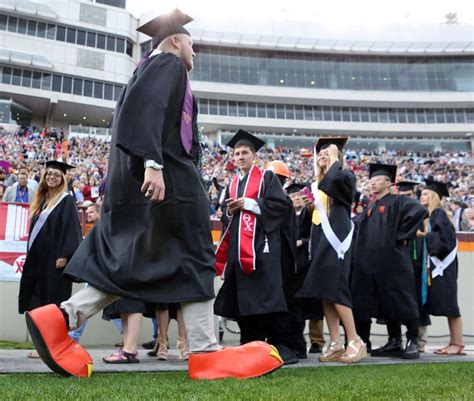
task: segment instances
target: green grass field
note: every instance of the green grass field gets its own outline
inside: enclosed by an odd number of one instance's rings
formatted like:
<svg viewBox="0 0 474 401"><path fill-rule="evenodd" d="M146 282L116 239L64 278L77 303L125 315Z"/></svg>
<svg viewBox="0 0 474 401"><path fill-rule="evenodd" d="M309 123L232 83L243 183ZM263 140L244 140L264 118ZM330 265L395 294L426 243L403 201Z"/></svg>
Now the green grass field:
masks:
<svg viewBox="0 0 474 401"><path fill-rule="evenodd" d="M277 400L450 400L474 400L474 363L439 363L437 364L423 364L380 366L360 366L282 369L268 376L251 380L191 381L184 372L94 374L90 379L61 378L52 374L16 374L0 375L0 400L153 400L260 400L264 401Z"/></svg>

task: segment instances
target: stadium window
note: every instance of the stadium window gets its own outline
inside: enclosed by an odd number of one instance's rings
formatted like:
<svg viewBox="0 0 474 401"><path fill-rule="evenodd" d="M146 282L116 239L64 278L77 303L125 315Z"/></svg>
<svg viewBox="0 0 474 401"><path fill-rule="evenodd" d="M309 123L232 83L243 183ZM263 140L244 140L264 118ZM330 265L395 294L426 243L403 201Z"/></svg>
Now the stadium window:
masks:
<svg viewBox="0 0 474 401"><path fill-rule="evenodd" d="M86 31L82 30L78 30L77 32L77 36L76 43L79 45L85 45L86 41Z"/></svg>
<svg viewBox="0 0 474 401"><path fill-rule="evenodd" d="M425 114L423 109L419 109L415 111L417 112L416 113L417 123L426 123L426 121Z"/></svg>
<svg viewBox="0 0 474 401"><path fill-rule="evenodd" d="M27 20L22 18L21 17L18 21L18 33L22 34L26 34L27 30Z"/></svg>
<svg viewBox="0 0 474 401"><path fill-rule="evenodd" d="M96 43L96 33L92 32L87 32L87 38L86 45L90 47L95 47Z"/></svg>
<svg viewBox="0 0 474 401"><path fill-rule="evenodd" d="M123 90L123 86L119 85L114 85L114 99L116 102L119 98Z"/></svg>
<svg viewBox="0 0 474 401"><path fill-rule="evenodd" d="M287 119L294 120L295 118L294 105L285 105L286 120Z"/></svg>
<svg viewBox="0 0 474 401"><path fill-rule="evenodd" d="M388 110L386 109L380 109L378 110L379 114L379 122L383 123L387 123L389 121L388 118Z"/></svg>
<svg viewBox="0 0 474 401"><path fill-rule="evenodd" d="M218 105L217 100L209 100L209 114L214 115L218 115Z"/></svg>
<svg viewBox="0 0 474 401"><path fill-rule="evenodd" d="M445 114L443 109L438 109L440 110L436 110L435 113L436 123L444 123L446 122L445 118Z"/></svg>
<svg viewBox="0 0 474 401"><path fill-rule="evenodd" d="M82 96L83 82L83 80L78 78L74 78L73 85L73 94Z"/></svg>
<svg viewBox="0 0 474 401"><path fill-rule="evenodd" d="M321 107L323 115L323 120L326 121L333 121L332 114L332 109L329 107Z"/></svg>
<svg viewBox="0 0 474 401"><path fill-rule="evenodd" d="M41 89L46 90L51 90L51 74L47 73L44 73L42 74Z"/></svg>
<svg viewBox="0 0 474 401"><path fill-rule="evenodd" d="M396 110L392 109L389 109L388 112L388 121L391 123L396 123L398 122Z"/></svg>
<svg viewBox="0 0 474 401"><path fill-rule="evenodd" d="M369 122L369 110L366 108L361 108L360 112L360 116L361 122Z"/></svg>
<svg viewBox="0 0 474 401"><path fill-rule="evenodd" d="M218 114L221 115L226 116L230 115L229 112L229 103L228 101L220 100L217 102L218 108Z"/></svg>
<svg viewBox="0 0 474 401"><path fill-rule="evenodd" d="M351 121L351 116L350 109L348 108L342 108L342 120L347 122Z"/></svg>
<svg viewBox="0 0 474 401"><path fill-rule="evenodd" d="M12 80L12 85L21 85L21 70L19 69L13 69Z"/></svg>
<svg viewBox="0 0 474 401"><path fill-rule="evenodd" d="M426 123L435 123L435 121L434 110L427 110L429 109L425 110L426 119Z"/></svg>
<svg viewBox="0 0 474 401"><path fill-rule="evenodd" d="M341 108L339 107L333 107L333 120L336 121L342 121L341 110Z"/></svg>
<svg viewBox="0 0 474 401"><path fill-rule="evenodd" d="M106 49L110 51L115 51L115 44L116 40L115 37L111 36L107 36L106 41Z"/></svg>
<svg viewBox="0 0 474 401"><path fill-rule="evenodd" d="M465 123L465 119L464 110L462 109L457 109L459 110L455 110L456 122L459 123Z"/></svg>
<svg viewBox="0 0 474 401"><path fill-rule="evenodd" d="M465 112L466 119L466 123L470 123L468 124L474 123L474 109L466 109Z"/></svg>
<svg viewBox="0 0 474 401"><path fill-rule="evenodd" d="M206 99L200 99L199 102L199 113L206 114L206 115L209 114L209 107L208 100Z"/></svg>
<svg viewBox="0 0 474 401"><path fill-rule="evenodd" d="M350 110L351 114L351 120L354 122L360 122L360 109L358 108L353 108Z"/></svg>
<svg viewBox="0 0 474 401"><path fill-rule="evenodd" d="M36 36L37 22L35 21L29 20L28 23L27 34L31 36Z"/></svg>
<svg viewBox="0 0 474 401"><path fill-rule="evenodd" d="M248 117L256 117L257 112L256 108L256 104L252 102L249 102L247 105L247 109Z"/></svg>
<svg viewBox="0 0 474 401"><path fill-rule="evenodd" d="M377 109L370 109L369 112L370 122L379 122L378 111Z"/></svg>
<svg viewBox="0 0 474 401"><path fill-rule="evenodd" d="M32 72L27 70L23 70L22 81L21 85L25 87L31 87L31 82Z"/></svg>
<svg viewBox="0 0 474 401"><path fill-rule="evenodd" d="M454 123L455 121L454 113L452 109L447 109L446 112L446 122L449 123Z"/></svg>
<svg viewBox="0 0 474 401"><path fill-rule="evenodd" d="M58 25L60 26L57 26L56 35L56 40L65 42L66 36L66 27L62 26Z"/></svg>
<svg viewBox="0 0 474 401"><path fill-rule="evenodd" d="M56 92L61 92L62 77L59 75L55 75L57 74L53 75L52 84L52 90Z"/></svg>
<svg viewBox="0 0 474 401"><path fill-rule="evenodd" d="M127 41L126 52L127 55L131 57L133 56L133 43L129 41Z"/></svg>
<svg viewBox="0 0 474 401"><path fill-rule="evenodd" d="M239 102L237 103L238 109L238 116L241 117L246 117L247 115L247 106L246 102Z"/></svg>
<svg viewBox="0 0 474 401"><path fill-rule="evenodd" d="M7 28L7 16L5 15L0 15L0 30L6 30Z"/></svg>
<svg viewBox="0 0 474 401"><path fill-rule="evenodd" d="M94 97L102 99L103 97L103 83L98 82L94 82Z"/></svg>
<svg viewBox="0 0 474 401"><path fill-rule="evenodd" d="M273 104L267 104L266 106L267 114L267 118L276 118L275 107L275 105Z"/></svg>
<svg viewBox="0 0 474 401"><path fill-rule="evenodd" d="M409 123L415 123L416 121L415 110L407 110L407 119Z"/></svg>
<svg viewBox="0 0 474 401"><path fill-rule="evenodd" d="M404 109L399 109L397 110L398 118L399 123L406 123L407 121L406 110Z"/></svg>
<svg viewBox="0 0 474 401"><path fill-rule="evenodd" d="M279 119L285 119L285 106L283 105L278 104L277 106L276 104L276 117Z"/></svg>
<svg viewBox="0 0 474 401"><path fill-rule="evenodd" d="M93 82L89 80L84 80L84 85L83 96L92 97L93 93Z"/></svg>
<svg viewBox="0 0 474 401"><path fill-rule="evenodd" d="M311 121L315 119L313 116L313 107L311 106L305 106L303 107L304 111L304 120ZM319 108L319 112L321 115L321 111Z"/></svg>
<svg viewBox="0 0 474 401"><path fill-rule="evenodd" d="M62 92L65 93L71 93L72 91L72 78L70 77L64 76L63 79L63 83Z"/></svg>
<svg viewBox="0 0 474 401"><path fill-rule="evenodd" d="M237 116L237 103L234 101L229 101L229 108L228 115L231 116ZM220 112L220 106L219 109L219 114L222 115ZM221 103L220 101L219 103Z"/></svg>
<svg viewBox="0 0 474 401"><path fill-rule="evenodd" d="M295 106L295 119L298 120L302 120L304 119L303 114L303 106Z"/></svg>
<svg viewBox="0 0 474 401"><path fill-rule="evenodd" d="M69 43L76 43L76 29L67 27L67 34L66 41Z"/></svg>
<svg viewBox="0 0 474 401"><path fill-rule="evenodd" d="M38 22L37 29L37 36L41 38L45 38L46 36L46 24L41 22Z"/></svg>
<svg viewBox="0 0 474 401"><path fill-rule="evenodd" d="M113 100L113 85L111 84L105 84L104 87L104 98L108 100Z"/></svg>
<svg viewBox="0 0 474 401"><path fill-rule="evenodd" d="M106 45L106 36L102 34L97 34L97 48L104 49L105 49Z"/></svg>
<svg viewBox="0 0 474 401"><path fill-rule="evenodd" d="M2 72L2 83L5 84L10 84L11 82L12 69L9 67L3 67Z"/></svg>
<svg viewBox="0 0 474 401"><path fill-rule="evenodd" d="M11 32L16 32L17 28L17 26L18 18L10 16L9 15L8 22L8 31Z"/></svg>
<svg viewBox="0 0 474 401"><path fill-rule="evenodd" d="M261 103L257 104L257 114L258 118L266 118L266 109L265 104Z"/></svg>
<svg viewBox="0 0 474 401"><path fill-rule="evenodd" d="M52 24L48 24L47 27L46 34L46 38L54 40L56 37L56 25Z"/></svg>
<svg viewBox="0 0 474 401"><path fill-rule="evenodd" d="M39 72L34 71L33 74L32 87L38 89L41 87L41 73Z"/></svg>
<svg viewBox="0 0 474 401"><path fill-rule="evenodd" d="M116 45L116 51L120 53L124 53L125 51L125 40L121 38L117 38Z"/></svg>

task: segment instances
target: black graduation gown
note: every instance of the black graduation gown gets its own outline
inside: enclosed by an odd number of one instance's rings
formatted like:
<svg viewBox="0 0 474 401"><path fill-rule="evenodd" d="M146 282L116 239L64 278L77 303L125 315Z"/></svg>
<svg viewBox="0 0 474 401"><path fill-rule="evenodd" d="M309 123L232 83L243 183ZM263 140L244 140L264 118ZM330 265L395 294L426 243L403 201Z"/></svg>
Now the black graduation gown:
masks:
<svg viewBox="0 0 474 401"><path fill-rule="evenodd" d="M431 278L431 284L428 288L428 295L424 310L429 314L437 316L448 316L459 317L460 313L458 303L457 292L458 260L456 256L454 261L444 270L442 277ZM455 230L445 211L440 208L436 208L430 216L431 231L426 235L426 243L429 256L435 256L442 260L453 250L456 245L456 235ZM435 267L433 263L430 263L430 275Z"/></svg>
<svg viewBox="0 0 474 401"><path fill-rule="evenodd" d="M27 254L20 283L19 298L19 312L22 313L47 304L53 303L58 305L69 298L72 292L72 281L62 276L63 269L56 269L56 259L61 258L70 259L76 250L82 238L81 228L77 209L74 200L70 195L66 195L61 201L51 212ZM30 235L38 219L33 218L30 228Z"/></svg>
<svg viewBox="0 0 474 401"><path fill-rule="evenodd" d="M366 321L373 317L390 320L410 320L419 318L414 271L405 244L407 240L415 239L417 230L428 213L426 209L414 200L407 197L388 194L376 202L364 211L359 219L357 235L354 251L352 281L353 312L356 320L361 321Z"/></svg>
<svg viewBox="0 0 474 401"><path fill-rule="evenodd" d="M138 68L122 93L116 107L104 203L101 220L87 236L66 268L65 274L76 280L85 281L98 289L124 297L149 302L176 302L206 300L214 298L213 280L215 276L214 256L209 215L209 198L201 175L196 165L200 147L197 141L197 107L194 101L193 124L194 137L191 155L186 154L180 138L180 127L186 80L186 70L181 60L173 54L163 53L150 58ZM160 205L147 200L141 190L144 173L144 159L152 159L164 166L165 199Z"/></svg>
<svg viewBox="0 0 474 401"><path fill-rule="evenodd" d="M241 213L235 214L231 222L229 247L226 268L223 274L224 282L216 298L214 309L216 314L228 318L234 318L278 312L286 312L287 308L283 292L280 247L281 243L280 226L288 209L286 196L276 176L270 171L264 171L264 185L261 196L256 201L260 208L262 215L257 215L255 239L256 265L256 271L249 275L244 274L238 262L238 224ZM243 191L248 175L239 182L238 191L238 197L243 196ZM268 240L269 253L264 253L265 236ZM226 199L229 198L229 189L227 188Z"/></svg>
<svg viewBox="0 0 474 401"><path fill-rule="evenodd" d="M312 225L312 257L307 275L302 287L297 293L297 297L325 300L350 307L352 306L349 282L349 276L351 264L351 247L346 253L344 259L340 259L326 238L321 225ZM328 195L333 200L329 212L328 219L333 230L340 241L344 240L350 232L351 226L350 210L355 186L355 176L351 171L340 169L340 164L335 162L318 185L319 189Z"/></svg>
<svg viewBox="0 0 474 401"><path fill-rule="evenodd" d="M298 236L298 229L296 215L291 198L286 194L285 199L287 203L287 208L286 215L280 226L281 236L281 262L283 285L284 291L286 296L294 296L295 290L295 283L297 267L297 256L296 243Z"/></svg>
<svg viewBox="0 0 474 401"><path fill-rule="evenodd" d="M411 260L415 275L415 279L417 292L417 299L419 310L420 317L419 321L421 326L426 326L432 324L429 316L424 310L424 308L421 302L422 279L423 259L423 245L424 239L420 237L415 239L407 241L407 250L409 254ZM421 231L425 230L423 224L418 227Z"/></svg>

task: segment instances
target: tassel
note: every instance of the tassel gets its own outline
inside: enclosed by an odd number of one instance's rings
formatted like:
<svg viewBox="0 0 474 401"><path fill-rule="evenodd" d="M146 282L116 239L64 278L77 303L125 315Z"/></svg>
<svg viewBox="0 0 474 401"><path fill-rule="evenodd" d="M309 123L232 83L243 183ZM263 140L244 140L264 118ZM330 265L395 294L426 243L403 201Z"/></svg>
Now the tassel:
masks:
<svg viewBox="0 0 474 401"><path fill-rule="evenodd" d="M265 243L263 251L263 253L269 253L269 249L268 240L267 236L265 234Z"/></svg>

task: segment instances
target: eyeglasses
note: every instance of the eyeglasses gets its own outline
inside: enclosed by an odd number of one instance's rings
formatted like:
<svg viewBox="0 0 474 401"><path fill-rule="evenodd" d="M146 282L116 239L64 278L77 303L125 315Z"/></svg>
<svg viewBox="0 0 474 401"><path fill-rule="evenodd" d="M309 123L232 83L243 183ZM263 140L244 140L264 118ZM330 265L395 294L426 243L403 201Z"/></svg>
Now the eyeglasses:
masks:
<svg viewBox="0 0 474 401"><path fill-rule="evenodd" d="M61 174L50 171L45 174L46 177L53 177L58 179L61 178L62 175Z"/></svg>

